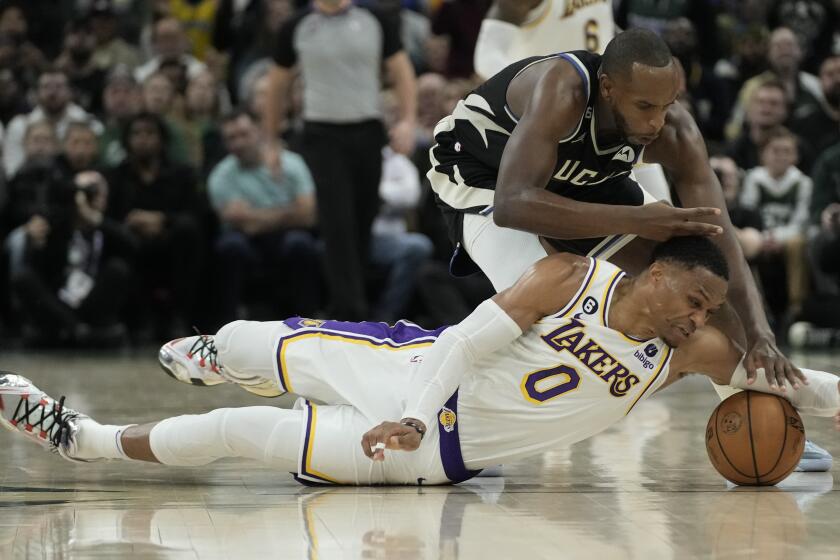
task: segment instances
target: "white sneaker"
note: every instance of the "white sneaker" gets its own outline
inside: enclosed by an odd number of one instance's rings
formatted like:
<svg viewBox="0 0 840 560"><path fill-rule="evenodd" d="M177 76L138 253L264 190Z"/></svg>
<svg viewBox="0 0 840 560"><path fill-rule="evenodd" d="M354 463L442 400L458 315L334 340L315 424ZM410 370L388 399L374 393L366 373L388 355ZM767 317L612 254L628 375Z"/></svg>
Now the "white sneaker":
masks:
<svg viewBox="0 0 840 560"><path fill-rule="evenodd" d="M0 425L10 430L18 433L42 447L71 461L78 462L88 462L72 457L76 447L76 436L78 432L78 421L88 417L64 406L64 397L57 401L40 390L27 378L10 372L0 371Z"/></svg>
<svg viewBox="0 0 840 560"><path fill-rule="evenodd" d="M831 469L833 461L832 455L826 450L817 445L810 440L806 439L805 446L800 461L795 469L795 472L825 472Z"/></svg>
<svg viewBox="0 0 840 560"><path fill-rule="evenodd" d="M181 382L198 386L210 386L228 382L222 374L223 367L217 362L217 351L213 342L213 337L208 335L200 335L183 338L175 339L163 345L159 352L159 362L165 373Z"/></svg>
<svg viewBox="0 0 840 560"><path fill-rule="evenodd" d="M172 340L162 346L159 352L159 362L165 373L181 382L197 386L211 386L229 382L237 385L247 391L260 396L271 398L283 394L277 383L257 376L242 376L233 371L228 372L219 361L213 337L209 335L200 335Z"/></svg>

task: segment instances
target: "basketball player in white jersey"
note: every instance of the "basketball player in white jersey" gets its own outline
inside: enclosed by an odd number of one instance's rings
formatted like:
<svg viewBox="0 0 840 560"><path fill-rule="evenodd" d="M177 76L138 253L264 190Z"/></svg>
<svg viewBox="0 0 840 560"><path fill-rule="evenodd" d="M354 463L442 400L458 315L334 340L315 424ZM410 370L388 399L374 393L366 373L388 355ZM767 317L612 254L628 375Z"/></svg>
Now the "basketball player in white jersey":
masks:
<svg viewBox="0 0 840 560"><path fill-rule="evenodd" d="M615 35L612 0L494 0L482 23L475 49L474 68L481 77L487 79L511 63L528 57L577 50L584 50L602 54L606 45Z"/></svg>
<svg viewBox="0 0 840 560"><path fill-rule="evenodd" d="M11 373L0 374L0 423L70 460L131 459L177 466L199 466L224 457L252 458L296 474L299 481L316 484L446 484L467 480L482 469L580 441L624 418L644 399L688 372L702 371L719 382L768 392L777 389L761 377L750 384L740 363L742 354L721 332L704 325L726 298L728 268L720 249L704 237L673 238L657 248L651 266L634 279L606 261L566 254L551 255L534 265L515 285L483 303L462 324L429 332L409 323L353 323L296 318L266 323L239 321L224 326L216 335L174 340L161 348L160 363L175 379L205 386L227 382L301 395L294 410L263 407L220 409L201 415L176 417L141 426L102 425L50 398L25 378ZM782 393L803 413L834 417L840 426L840 393L837 376L804 370L804 379ZM414 453L391 453L384 463L384 446ZM328 404L315 406L307 397Z"/></svg>

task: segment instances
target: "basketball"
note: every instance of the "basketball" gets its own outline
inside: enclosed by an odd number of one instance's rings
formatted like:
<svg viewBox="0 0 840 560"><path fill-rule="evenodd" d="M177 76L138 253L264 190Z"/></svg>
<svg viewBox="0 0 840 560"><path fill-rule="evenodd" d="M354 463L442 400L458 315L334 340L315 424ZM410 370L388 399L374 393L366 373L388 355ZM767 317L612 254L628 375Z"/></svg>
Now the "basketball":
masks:
<svg viewBox="0 0 840 560"><path fill-rule="evenodd" d="M798 413L786 399L775 395L751 391L743 391L728 398L717 407L709 419L706 432L706 445L708 456L713 466L724 478L738 485L757 486L774 485L786 478L796 466L804 449L805 439L804 425Z"/></svg>

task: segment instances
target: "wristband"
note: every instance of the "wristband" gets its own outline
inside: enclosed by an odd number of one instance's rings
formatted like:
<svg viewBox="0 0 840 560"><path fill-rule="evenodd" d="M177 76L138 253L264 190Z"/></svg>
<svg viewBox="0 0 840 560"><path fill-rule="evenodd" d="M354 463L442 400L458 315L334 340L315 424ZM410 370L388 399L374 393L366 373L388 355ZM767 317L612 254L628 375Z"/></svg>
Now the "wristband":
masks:
<svg viewBox="0 0 840 560"><path fill-rule="evenodd" d="M417 421L409 419L403 419L399 423L414 428L419 434L422 442L426 429Z"/></svg>

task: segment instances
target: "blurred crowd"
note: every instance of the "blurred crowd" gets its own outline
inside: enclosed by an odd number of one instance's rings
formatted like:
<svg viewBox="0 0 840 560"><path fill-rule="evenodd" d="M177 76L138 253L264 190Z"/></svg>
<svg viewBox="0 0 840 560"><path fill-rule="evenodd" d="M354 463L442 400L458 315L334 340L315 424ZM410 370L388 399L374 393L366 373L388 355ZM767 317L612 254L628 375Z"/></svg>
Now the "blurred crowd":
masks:
<svg viewBox="0 0 840 560"><path fill-rule="evenodd" d="M303 0L4 0L0 2L0 241L0 325L4 341L21 340L24 345L81 345L101 347L181 336L195 327L206 333L236 318L277 319L293 315L354 320L412 319L427 327L457 322L493 290L482 276L455 279L447 273L451 244L425 178L434 125L480 82L473 69L473 49L490 0L363 0L377 21L360 17L344 30L326 16L348 8L339 0L322 0L318 20ZM682 2L615 1L616 23L621 27L646 26L661 34L684 69L683 103L691 109L703 133L745 253L754 270L774 326L795 344L840 344L840 14L836 0L686 0ZM358 62L374 47L381 65Z"/></svg>

